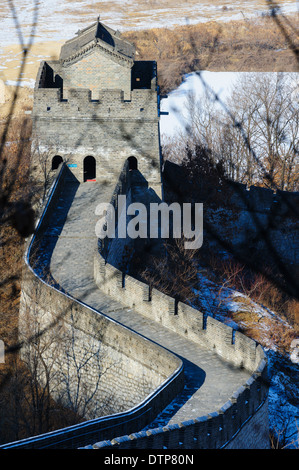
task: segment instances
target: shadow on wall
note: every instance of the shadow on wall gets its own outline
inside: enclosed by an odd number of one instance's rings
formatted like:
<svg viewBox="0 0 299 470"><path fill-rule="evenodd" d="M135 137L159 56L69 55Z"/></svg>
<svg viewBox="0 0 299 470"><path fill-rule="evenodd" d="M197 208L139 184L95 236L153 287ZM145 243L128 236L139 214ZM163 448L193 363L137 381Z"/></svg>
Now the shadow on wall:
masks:
<svg viewBox="0 0 299 470"><path fill-rule="evenodd" d="M110 204L115 208L116 234L115 238L109 238L99 239L98 243L99 249L106 261L123 272L127 272L130 261L135 254L140 253L160 253L163 248L163 241L160 236L162 227L158 226L158 238L150 238L150 204L155 203L159 205L162 201L153 188L150 187L148 181L138 169L138 162L135 156L130 156L127 160L124 166L117 184L110 200ZM121 229L120 224L124 223L120 217L121 211L118 205L118 196L126 196L126 222L127 226L135 216L139 216L137 208L134 215L128 214L128 206L135 203L142 204L146 211L146 217L147 237L143 238L139 237L135 238L131 238L127 235L126 237L119 237L118 235ZM140 223L142 223L142 216L139 223L136 223L136 231L140 230Z"/></svg>
<svg viewBox="0 0 299 470"><path fill-rule="evenodd" d="M269 277L269 268L271 268L271 279L280 288L292 296L298 297L299 287L298 283L299 261L299 242L298 219L299 193L278 191L275 193L270 189L252 186L248 188L243 184L228 180L224 180L221 187L213 185L209 181L207 177L193 180L187 169L167 160L164 164L163 180L165 199L168 202L202 202L204 214L204 252L218 252L219 256L224 252L228 253L241 263L251 269ZM262 257L263 263L259 263Z"/></svg>
<svg viewBox="0 0 299 470"><path fill-rule="evenodd" d="M55 211L49 210L45 213L43 228L43 230L39 230L35 237L31 251L31 264L39 277L45 280L50 281L52 285L58 288L50 272L50 261L55 247L62 230L76 193L80 184L66 165L60 166L60 164L57 170L57 175L60 171L64 172L63 178L59 178L60 185L55 192L55 198L51 198L51 206L55 205ZM62 187L66 179L69 181L68 192L62 192Z"/></svg>

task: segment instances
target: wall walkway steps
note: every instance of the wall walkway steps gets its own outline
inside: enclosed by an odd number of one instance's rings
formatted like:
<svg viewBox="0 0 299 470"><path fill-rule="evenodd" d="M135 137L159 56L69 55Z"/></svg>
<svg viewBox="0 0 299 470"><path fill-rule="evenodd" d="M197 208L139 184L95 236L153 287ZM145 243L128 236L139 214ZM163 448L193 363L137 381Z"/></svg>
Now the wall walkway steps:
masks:
<svg viewBox="0 0 299 470"><path fill-rule="evenodd" d="M152 320L146 318L135 311L113 300L99 290L94 281L93 274L93 257L97 244L97 240L95 236L95 223L98 218L94 215L96 204L109 201L109 186L104 192L102 186L95 183L85 183L79 185L67 215L66 220L51 257L50 266L51 273L57 282L73 296L117 321L144 336L161 345L181 357L184 363L186 380L185 388L183 394L174 401L161 417L160 422L164 424L179 422L209 413L218 409L231 397L232 393L248 380L251 373L244 369L235 368L229 363L224 361L213 352L183 338ZM61 196L61 200L69 194L69 189L66 184Z"/></svg>
<svg viewBox="0 0 299 470"><path fill-rule="evenodd" d="M67 322L70 314L75 316L75 327L80 334L79 349L85 344L105 338L102 346L120 359L114 380L118 383L120 374L126 389L114 400L116 406L111 415L85 421L81 424L5 445L4 447L47 448L51 447L74 448L85 446L92 448L114 447L121 448L217 448L221 447L244 448L264 448L268 446L266 362L261 348L243 335L238 334L233 344L226 326L209 318L207 330L202 333L200 325L202 321L201 313L179 303L175 316L162 299L164 294L155 293L156 300L146 312L128 301L128 291L125 296L118 294L117 289L127 291L112 280L113 291L109 295L95 277L95 261L99 255L95 226L97 222L96 207L100 202L109 202L112 194L116 195L114 184L81 183L71 178L63 165L55 184L40 223L26 253L26 278L22 288L22 318L28 306L43 315L64 315ZM181 319L190 330L190 337L185 335L170 323L176 318ZM226 352L223 356L216 354L215 341L211 336L215 333ZM136 285L138 302L141 284L131 278L130 289ZM155 315L155 307L166 319L166 326ZM31 287L41 294L39 300L32 296ZM133 389L137 395L132 403L131 396ZM207 338L203 342L198 340L198 335ZM114 393L124 389L115 387ZM33 256L37 245L37 257Z"/></svg>

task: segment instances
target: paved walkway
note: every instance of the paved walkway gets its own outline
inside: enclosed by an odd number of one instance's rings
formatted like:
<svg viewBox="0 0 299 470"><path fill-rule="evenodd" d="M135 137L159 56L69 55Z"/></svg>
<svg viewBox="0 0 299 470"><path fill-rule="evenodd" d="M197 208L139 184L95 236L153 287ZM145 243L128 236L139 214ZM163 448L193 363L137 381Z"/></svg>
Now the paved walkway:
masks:
<svg viewBox="0 0 299 470"><path fill-rule="evenodd" d="M149 427L156 427L162 425L177 423L216 411L231 397L234 391L246 382L250 375L247 371L236 368L224 361L211 351L201 348L196 344L185 339L157 323L114 301L100 291L94 283L93 274L93 256L97 246L97 239L95 235L95 225L98 219L95 213L95 208L98 203L109 200L114 186L103 187L96 183L89 183L79 184L71 181L66 184L57 205L57 210L49 226L50 228L44 239L45 253L44 262L50 264L50 271L55 280L71 295L133 330L180 356L184 363L185 373L185 387L183 391L157 418Z"/></svg>

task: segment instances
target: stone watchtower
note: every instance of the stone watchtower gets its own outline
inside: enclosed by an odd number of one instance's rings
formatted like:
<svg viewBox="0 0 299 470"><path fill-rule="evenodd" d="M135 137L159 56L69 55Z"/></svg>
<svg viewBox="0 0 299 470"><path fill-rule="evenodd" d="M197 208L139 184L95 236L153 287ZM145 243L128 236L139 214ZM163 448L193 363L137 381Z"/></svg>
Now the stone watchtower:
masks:
<svg viewBox="0 0 299 470"><path fill-rule="evenodd" d="M44 61L40 64L34 92L33 123L33 147L39 159L46 160L52 169L56 169L61 161L65 161L73 173L80 182L95 180L100 182L118 180L119 174L126 160L139 169L150 185L161 196L159 126L159 105L157 84L156 63L152 61L135 61L135 47L120 36L122 35L103 25L99 20L93 24L77 33L76 37L66 42L61 49L59 60Z"/></svg>

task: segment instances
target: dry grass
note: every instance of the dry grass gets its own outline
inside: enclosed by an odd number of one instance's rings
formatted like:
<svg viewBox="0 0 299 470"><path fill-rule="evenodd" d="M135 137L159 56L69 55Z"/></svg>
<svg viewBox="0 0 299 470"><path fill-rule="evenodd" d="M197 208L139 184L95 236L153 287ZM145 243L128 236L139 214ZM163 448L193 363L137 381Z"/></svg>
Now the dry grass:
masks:
<svg viewBox="0 0 299 470"><path fill-rule="evenodd" d="M14 119L11 124L6 137L7 142L13 142L5 146L1 153L0 166L1 181L0 214L1 219L0 232L1 241L0 286L1 309L0 328L0 337L4 342L6 346L12 346L17 340L18 312L20 289L20 281L23 249L24 245L24 238L18 230L15 217L18 209L22 204L30 201L31 190L28 184L30 155L30 144L29 139L31 132L31 125L30 121ZM0 136L4 131L4 124L0 129Z"/></svg>
<svg viewBox="0 0 299 470"><path fill-rule="evenodd" d="M299 336L299 303L298 299L291 298L275 285L271 280L271 273L267 276L250 271L244 266L232 260L223 262L213 259L212 262L212 269L219 281L220 285L222 284L241 293L243 295L233 297L233 301L239 304L238 309L230 314L232 319L239 325L244 333L266 347L273 346L284 355L290 353L290 347L293 339ZM262 309L256 307L261 305L264 309L264 314Z"/></svg>
<svg viewBox="0 0 299 470"><path fill-rule="evenodd" d="M234 297L234 302L240 303L237 311L231 313L231 317L239 326L245 335L252 338L264 347L274 348L282 354L288 356L290 353L292 341L298 337L298 324L297 329L279 316L275 315L262 314L256 310L256 306L251 298L238 297Z"/></svg>
<svg viewBox="0 0 299 470"><path fill-rule="evenodd" d="M158 65L159 83L162 92L168 92L181 84L182 74L197 70L226 71L299 71L298 62L294 53L289 47L289 41L298 48L299 42L298 38L299 20L298 14L289 19L290 25L286 22L286 36L272 18L264 18L257 20L232 21L227 23L214 22L185 26L179 26L174 29L160 28L148 30L127 32L122 35L135 44L137 49L136 60L156 60Z"/></svg>
<svg viewBox="0 0 299 470"><path fill-rule="evenodd" d="M25 111L29 111L32 110L33 102L33 90L25 87L19 87L17 100L14 99L15 91L15 86L5 86L6 96L6 100L4 104L0 105L0 119L3 125L11 113L12 106L13 104L13 116L19 119L25 115ZM10 126L10 138L7 138L8 141L15 140L15 136L13 132L13 128ZM17 129L17 125L13 127L19 132ZM0 133L1 136L1 130Z"/></svg>

